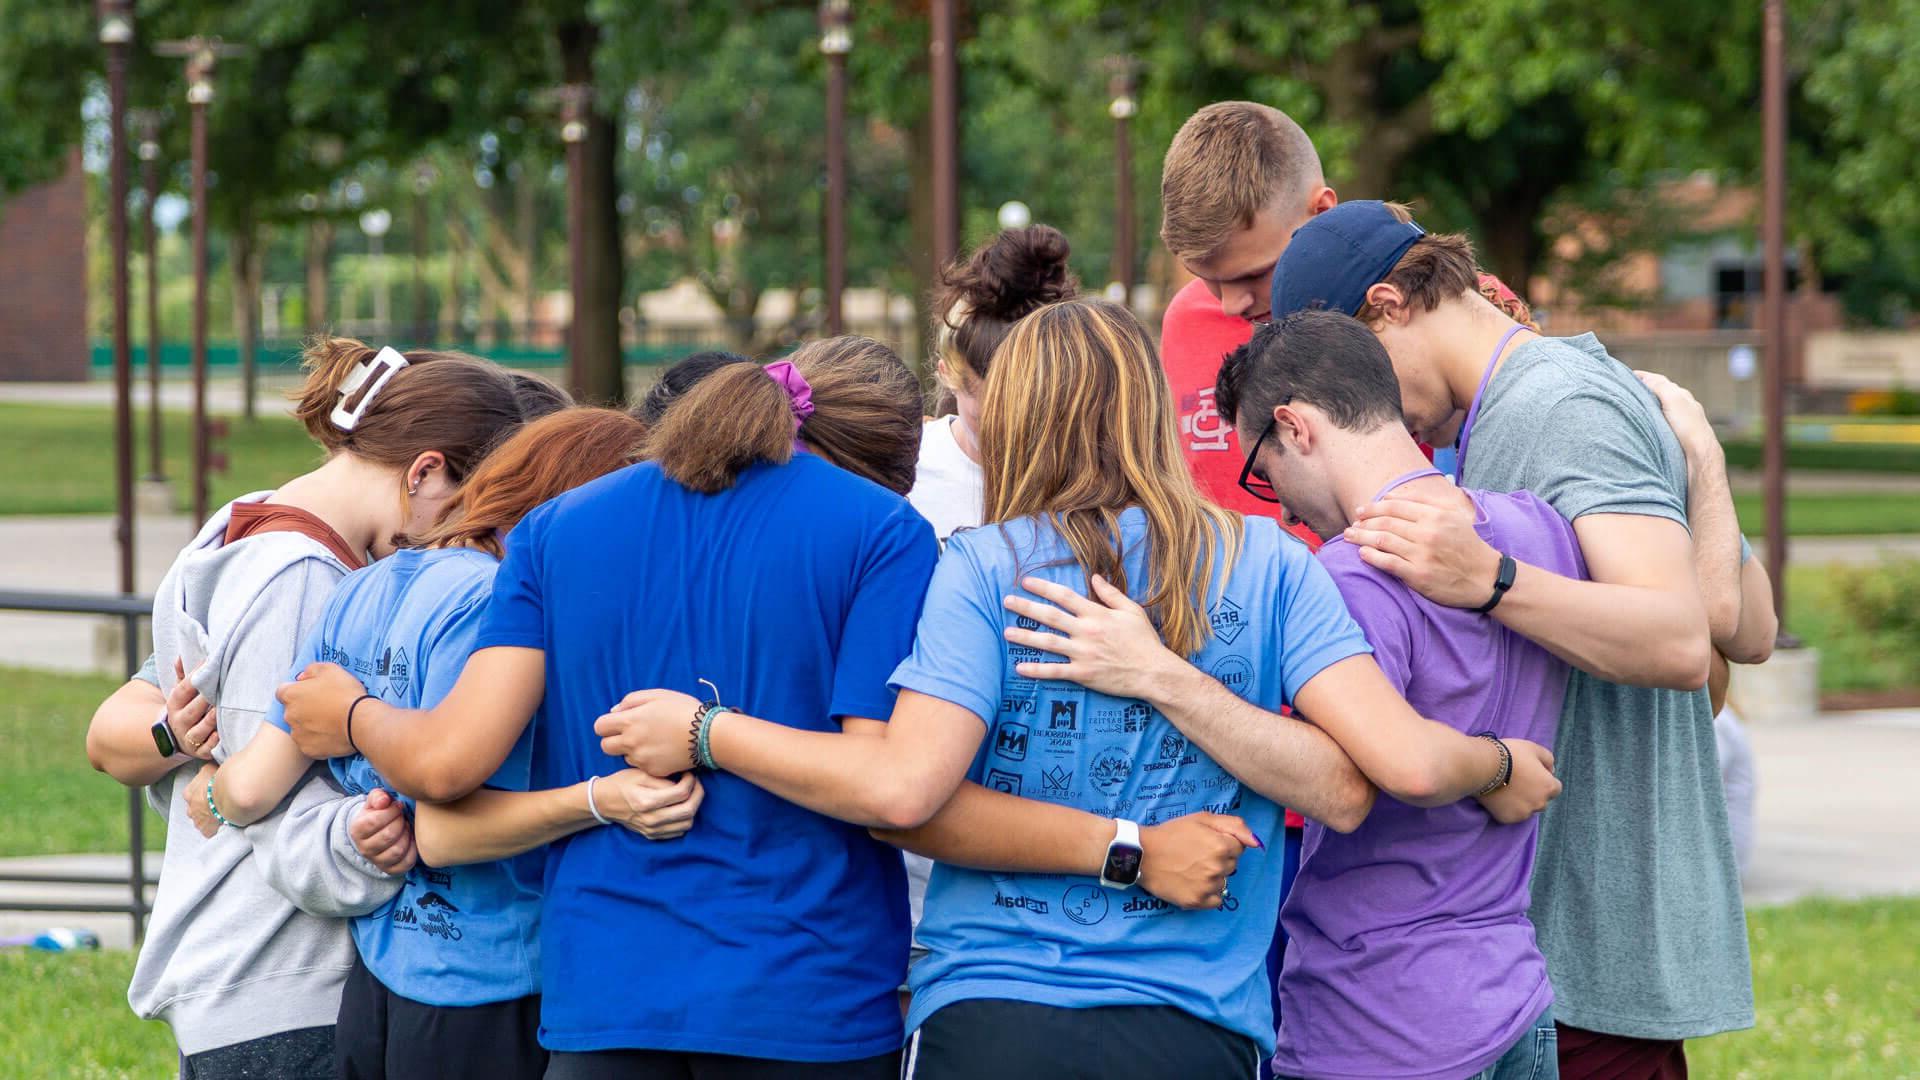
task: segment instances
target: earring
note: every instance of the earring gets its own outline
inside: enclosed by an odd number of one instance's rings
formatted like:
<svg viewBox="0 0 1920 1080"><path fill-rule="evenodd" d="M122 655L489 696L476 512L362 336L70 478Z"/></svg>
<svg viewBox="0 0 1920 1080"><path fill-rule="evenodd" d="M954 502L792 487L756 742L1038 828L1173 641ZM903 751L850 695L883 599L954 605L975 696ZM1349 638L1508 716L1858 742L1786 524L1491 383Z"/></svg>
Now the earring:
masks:
<svg viewBox="0 0 1920 1080"><path fill-rule="evenodd" d="M419 483L417 481L407 489L407 493L410 497L417 494Z"/></svg>

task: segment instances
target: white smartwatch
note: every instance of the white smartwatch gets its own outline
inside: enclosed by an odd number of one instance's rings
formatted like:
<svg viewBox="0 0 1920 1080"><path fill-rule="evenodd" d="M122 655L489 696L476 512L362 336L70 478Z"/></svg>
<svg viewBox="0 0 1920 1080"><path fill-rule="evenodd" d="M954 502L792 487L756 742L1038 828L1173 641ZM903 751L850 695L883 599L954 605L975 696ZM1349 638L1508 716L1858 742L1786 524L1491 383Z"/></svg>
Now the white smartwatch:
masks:
<svg viewBox="0 0 1920 1080"><path fill-rule="evenodd" d="M1117 889L1129 889L1137 883L1141 872L1143 850L1140 841L1140 827L1135 821L1117 818L1115 834L1109 844L1099 881L1102 886Z"/></svg>

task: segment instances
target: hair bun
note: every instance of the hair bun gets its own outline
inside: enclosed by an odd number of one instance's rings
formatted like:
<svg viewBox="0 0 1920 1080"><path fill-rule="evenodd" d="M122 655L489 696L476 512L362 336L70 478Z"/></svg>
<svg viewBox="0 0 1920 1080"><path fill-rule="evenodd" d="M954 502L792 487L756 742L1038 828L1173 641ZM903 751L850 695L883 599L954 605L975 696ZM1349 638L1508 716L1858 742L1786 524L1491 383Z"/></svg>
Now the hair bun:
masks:
<svg viewBox="0 0 1920 1080"><path fill-rule="evenodd" d="M963 264L955 266L945 277L954 298L965 301L970 313L1012 322L1042 306L1077 295L1077 284L1069 268L1070 245L1065 235L1051 226L1040 224L1002 231L994 240L980 248Z"/></svg>

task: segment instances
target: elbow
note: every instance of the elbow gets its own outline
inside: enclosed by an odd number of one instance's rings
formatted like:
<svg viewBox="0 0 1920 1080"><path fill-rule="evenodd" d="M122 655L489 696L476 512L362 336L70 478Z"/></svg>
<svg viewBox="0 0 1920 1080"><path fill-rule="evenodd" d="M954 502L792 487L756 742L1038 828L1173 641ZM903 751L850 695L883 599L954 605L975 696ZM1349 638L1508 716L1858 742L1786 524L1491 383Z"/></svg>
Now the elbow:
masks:
<svg viewBox="0 0 1920 1080"><path fill-rule="evenodd" d="M468 763L450 756L443 758L430 758L413 768L385 775L395 790L420 802L447 803L463 798L479 787L486 778L486 774L474 775L475 771Z"/></svg>
<svg viewBox="0 0 1920 1080"><path fill-rule="evenodd" d="M85 738L85 753L90 766L96 771L112 775L108 766L110 759L105 737L102 732L97 713L94 722L90 725Z"/></svg>
<svg viewBox="0 0 1920 1080"><path fill-rule="evenodd" d="M1778 617L1769 611L1764 620L1759 620L1757 625L1747 627L1721 650L1730 663L1745 665L1756 665L1764 663L1772 656L1779 633Z"/></svg>
<svg viewBox="0 0 1920 1080"><path fill-rule="evenodd" d="M1340 834L1349 834L1357 830L1370 814L1377 789L1356 771L1352 783L1321 821L1324 826Z"/></svg>
<svg viewBox="0 0 1920 1080"><path fill-rule="evenodd" d="M951 792L941 795L938 786L916 777L902 777L889 784L874 785L865 812L869 825L880 832L895 833L916 829L931 820L944 805Z"/></svg>
<svg viewBox="0 0 1920 1080"><path fill-rule="evenodd" d="M1667 651L1667 670L1662 673L1662 687L1689 692L1706 688L1710 677L1714 650L1710 636L1703 625L1674 643L1674 647Z"/></svg>
<svg viewBox="0 0 1920 1080"><path fill-rule="evenodd" d="M249 781L239 780L222 784L219 794L220 801L225 808L224 813L235 824L244 826L258 821L268 815L278 803L279 799L276 795Z"/></svg>

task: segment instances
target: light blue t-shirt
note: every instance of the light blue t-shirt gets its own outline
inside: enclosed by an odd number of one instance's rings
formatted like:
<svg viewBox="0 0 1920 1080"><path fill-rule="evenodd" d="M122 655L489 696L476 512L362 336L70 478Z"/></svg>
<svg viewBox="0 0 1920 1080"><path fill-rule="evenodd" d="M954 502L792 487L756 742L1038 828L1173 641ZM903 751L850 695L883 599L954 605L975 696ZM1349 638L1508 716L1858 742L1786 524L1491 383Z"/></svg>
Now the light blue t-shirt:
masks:
<svg viewBox="0 0 1920 1080"><path fill-rule="evenodd" d="M514 858L442 869L416 864L397 895L378 910L350 921L353 938L369 971L394 994L432 1006L467 1006L506 1001L539 992L539 925L543 853L538 849ZM489 555L468 549L404 550L345 577L331 594L325 614L295 661L294 675L313 662L335 662L360 679L369 693L402 708L432 708L453 688L474 646L486 612L497 564ZM510 790L527 790L535 719L486 786ZM350 795L389 786L363 756L330 759L331 772ZM282 705L274 703L267 722L287 730ZM413 801L402 797L411 819Z"/></svg>
<svg viewBox="0 0 1920 1080"><path fill-rule="evenodd" d="M1006 611L1001 603L1027 574L1085 591L1085 576L1052 526L1032 518L955 533L934 573L912 655L893 673L893 684L960 705L983 720L983 739L967 779L992 789L1151 825L1200 810L1239 815L1262 839L1282 837L1282 807L1242 784L1143 701L1109 697L1068 683L1022 679L1013 668L1019 662L1058 660L1056 656L1005 642L1005 627L1039 625ZM1276 848L1243 853L1223 910L1183 912L1138 889L1112 890L1086 878L985 872L935 864L918 938L931 954L913 969L910 1029L950 1003L979 998L1013 999L1060 1007L1168 1005L1248 1037L1270 1054L1276 1037L1265 963L1281 899L1281 855ZM1371 651L1323 567L1270 519L1249 519L1242 552L1222 591L1217 575L1207 592L1213 634L1193 663L1257 706L1275 712L1315 675L1339 660ZM1119 519L1129 591L1138 600L1147 592L1146 522L1143 512L1129 508Z"/></svg>

